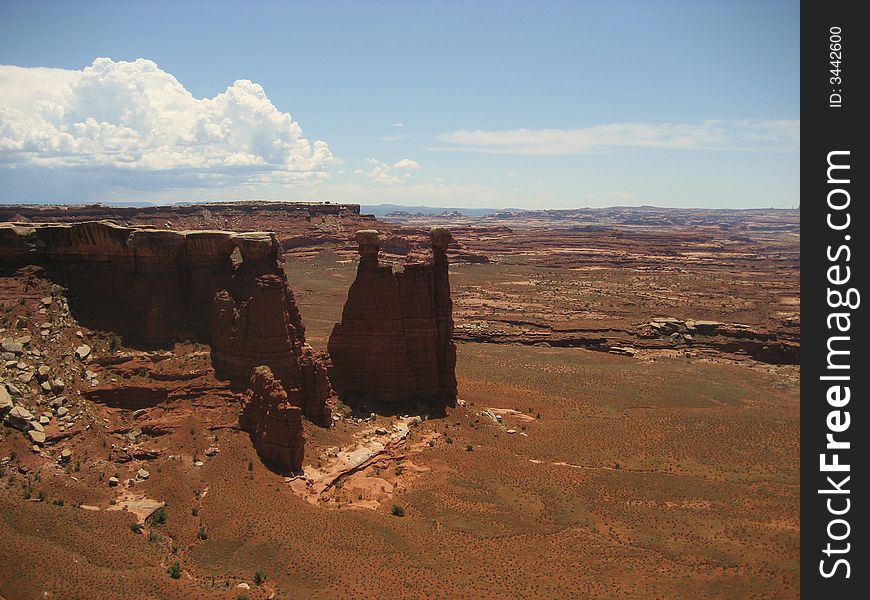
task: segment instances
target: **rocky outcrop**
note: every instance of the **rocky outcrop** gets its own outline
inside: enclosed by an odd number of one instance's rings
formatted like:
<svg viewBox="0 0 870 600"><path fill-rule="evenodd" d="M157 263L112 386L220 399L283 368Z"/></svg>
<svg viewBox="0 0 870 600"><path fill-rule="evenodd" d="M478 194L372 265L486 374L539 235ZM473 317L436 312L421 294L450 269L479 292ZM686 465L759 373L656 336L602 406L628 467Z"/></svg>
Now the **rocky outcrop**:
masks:
<svg viewBox="0 0 870 600"><path fill-rule="evenodd" d="M227 286L233 273L231 254L238 245L237 234L218 231L199 231L179 232L164 230L123 227L107 222L84 222L71 224L0 224L0 269L11 270L26 265L40 265L49 278L66 286L71 309L81 323L94 329L112 330L135 342L151 345L164 345L174 340L187 338L208 341L211 336L211 303L216 291Z"/></svg>
<svg viewBox="0 0 870 600"><path fill-rule="evenodd" d="M378 231L362 230L355 235L359 245L360 261L356 278L349 291L341 322L334 327L328 346L332 362L330 377L333 387L345 401L351 403L370 402L404 403L417 400L453 404L456 398L455 347L452 340L453 325L446 250L451 238L448 230L436 227L430 234L434 257L432 263L407 263L402 271L394 272L391 266L378 264Z"/></svg>
<svg viewBox="0 0 870 600"><path fill-rule="evenodd" d="M248 389L242 397L242 411L239 419L240 427L249 433L254 446L264 464L281 473L288 474L300 472L304 455L304 439L301 408L290 402L287 393L268 367L260 365L252 370Z"/></svg>
<svg viewBox="0 0 870 600"><path fill-rule="evenodd" d="M258 276L250 296L237 299L227 290L218 291L214 299L214 316L213 363L219 375L235 380L247 378L254 368L261 365L267 366L284 387L293 404L300 407L310 420L325 425L329 423L330 413L326 401L331 393L323 361L305 342L301 331L301 321L292 295L282 277L274 273Z"/></svg>
<svg viewBox="0 0 870 600"><path fill-rule="evenodd" d="M212 356L216 372L234 381L247 381L254 368L263 365L268 367L285 390L291 403L301 408L306 417L319 424L329 425L331 414L326 402L331 393L323 357L317 354L305 343L304 328L299 311L284 274L278 267L278 243L271 234L241 234L237 241L243 261L236 267L228 288L217 292L213 300L213 327ZM257 236L268 235L268 239Z"/></svg>
<svg viewBox="0 0 870 600"><path fill-rule="evenodd" d="M76 223L22 224L0 224L0 269L8 271L27 265L41 265L47 277L67 287L70 306L78 321L91 328L119 332L128 342L160 346L187 339L211 343L215 370L238 386L246 385L254 366L269 365L291 399L311 420L326 425L331 417L325 400L331 395L323 359L306 345L301 317L278 261L279 246L274 234L266 232L176 231L118 226L110 222L96 221Z"/></svg>

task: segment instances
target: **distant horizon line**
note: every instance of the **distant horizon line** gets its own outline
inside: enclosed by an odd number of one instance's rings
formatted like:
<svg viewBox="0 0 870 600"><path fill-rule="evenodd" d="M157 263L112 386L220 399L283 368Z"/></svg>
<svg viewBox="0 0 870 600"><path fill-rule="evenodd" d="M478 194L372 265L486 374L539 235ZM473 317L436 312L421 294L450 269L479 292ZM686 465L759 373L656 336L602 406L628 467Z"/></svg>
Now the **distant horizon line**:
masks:
<svg viewBox="0 0 870 600"><path fill-rule="evenodd" d="M303 200L241 199L239 200L167 201L162 202L142 201L105 201L83 202L77 201L63 202L10 202L0 201L0 206L19 206L23 207L50 206L164 207L216 204L287 204L353 206L378 208L389 207L400 209L426 209L430 210L492 212L504 211L517 212L550 211L599 210L620 208L635 209L686 210L747 211L767 210L786 211L800 211L800 204L791 207L756 206L739 208L716 206L712 207L692 206L665 206L645 204L620 204L601 206L551 207L530 208L510 207L443 206L420 204L403 204L387 203L371 204L355 202L347 202Z"/></svg>

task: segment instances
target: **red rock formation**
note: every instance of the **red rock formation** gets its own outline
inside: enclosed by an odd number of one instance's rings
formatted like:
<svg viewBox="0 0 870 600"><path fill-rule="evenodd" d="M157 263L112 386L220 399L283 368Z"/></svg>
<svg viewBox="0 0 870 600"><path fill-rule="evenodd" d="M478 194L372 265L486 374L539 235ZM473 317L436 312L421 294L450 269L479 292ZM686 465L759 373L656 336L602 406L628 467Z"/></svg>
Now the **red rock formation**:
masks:
<svg viewBox="0 0 870 600"><path fill-rule="evenodd" d="M253 369L248 389L242 397L242 410L239 420L241 428L249 433L253 444L264 464L282 473L288 474L300 472L304 455L304 442L301 408L290 403L286 392L267 366L259 366Z"/></svg>
<svg viewBox="0 0 870 600"><path fill-rule="evenodd" d="M82 395L89 400L110 406L122 408L128 410L134 410L154 406L167 400L169 392L168 387L154 384L142 385L101 385L83 390Z"/></svg>
<svg viewBox="0 0 870 600"><path fill-rule="evenodd" d="M211 335L211 303L216 291L227 286L232 274L231 253L236 246L234 233L211 231L181 232L123 227L107 222L84 222L72 224L0 225L0 267L12 269L29 264L41 265L49 278L66 286L71 308L81 323L91 328L114 331L133 341L151 345L166 345L177 339L192 338L208 341Z"/></svg>
<svg viewBox="0 0 870 600"><path fill-rule="evenodd" d="M69 224L0 224L0 268L11 270L30 264L43 266L48 277L66 286L71 308L81 323L91 328L118 332L130 342L164 346L180 340L191 339L212 343L214 368L237 385L245 385L254 366L269 365L293 402L313 421L327 425L331 416L326 401L331 392L322 358L305 345L304 329L298 308L278 262L278 240L269 232L236 233L220 231L176 231L123 227L107 222L85 222ZM234 266L231 256L235 248L241 253L241 262Z"/></svg>
<svg viewBox="0 0 870 600"><path fill-rule="evenodd" d="M254 368L261 365L268 366L282 385L294 405L299 406L311 421L324 425L329 424L331 414L326 402L331 392L323 362L305 342L303 325L294 297L277 265L277 240L269 234L244 234L236 238L243 260L237 267L228 290L221 290L214 296L212 356L216 371L234 381L246 380Z"/></svg>
<svg viewBox="0 0 870 600"><path fill-rule="evenodd" d="M351 403L368 401L405 402L417 400L435 400L452 404L456 398L455 361L455 347L452 341L453 326L446 252L450 239L449 230L438 228L431 231L434 259L432 264L415 263L405 265L404 271L394 273L392 267L378 264L378 232L369 230L357 232L357 239L361 256L356 279L350 289L340 323L334 327L328 346L333 366L329 376L333 386L345 400Z"/></svg>

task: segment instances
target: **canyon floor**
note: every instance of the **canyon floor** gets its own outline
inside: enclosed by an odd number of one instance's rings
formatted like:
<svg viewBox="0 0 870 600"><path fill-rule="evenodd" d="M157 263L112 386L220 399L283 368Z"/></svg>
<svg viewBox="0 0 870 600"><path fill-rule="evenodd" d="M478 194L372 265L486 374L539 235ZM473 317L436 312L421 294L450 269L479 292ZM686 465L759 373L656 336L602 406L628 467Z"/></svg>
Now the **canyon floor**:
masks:
<svg viewBox="0 0 870 600"><path fill-rule="evenodd" d="M449 225L457 242L450 270L456 328L459 400L445 417L431 417L413 407L393 416L337 405L330 429L306 423L305 477L283 477L262 466L247 434L237 428L237 396L212 372L208 345L185 343L158 350L129 347L111 332L90 331L69 312L62 288L27 273L0 277L0 338L28 341L1 365L3 380L19 386L63 380L65 389L44 390L45 445L34 451L31 440L11 427L0 427L0 597L13 598L793 598L799 597L799 215L788 211L635 211L496 214L488 217L392 215L387 222L341 217L291 221L282 236L286 272L313 347L324 350L357 269L352 230L363 225L391 232L387 256L400 263L428 225ZM182 229L233 221L211 212L168 223ZM121 403L110 391L118 383L146 391ZM245 215L244 229L267 229L270 221ZM63 414L47 400L63 396ZM85 343L90 351L85 358L74 354ZM178 579L167 573L177 560Z"/></svg>

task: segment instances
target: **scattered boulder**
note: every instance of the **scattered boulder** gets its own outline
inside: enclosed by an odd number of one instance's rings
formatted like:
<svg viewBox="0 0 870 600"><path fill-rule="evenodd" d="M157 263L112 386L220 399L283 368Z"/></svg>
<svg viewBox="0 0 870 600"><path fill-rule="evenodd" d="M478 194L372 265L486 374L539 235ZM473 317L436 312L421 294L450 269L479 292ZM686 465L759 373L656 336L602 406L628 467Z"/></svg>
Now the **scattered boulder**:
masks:
<svg viewBox="0 0 870 600"><path fill-rule="evenodd" d="M79 360L85 360L91 353L91 347L86 344L84 344L76 348L75 352L76 356Z"/></svg>
<svg viewBox="0 0 870 600"><path fill-rule="evenodd" d="M30 439L34 444L41 445L45 443L46 437L44 431L31 430L27 432Z"/></svg>
<svg viewBox="0 0 870 600"><path fill-rule="evenodd" d="M137 476L141 479L143 480L147 480L150 476L150 474L147 470L143 469L139 469L137 472Z"/></svg>
<svg viewBox="0 0 870 600"><path fill-rule="evenodd" d="M59 379L56 379L51 382L51 390L56 394L62 393L65 389L65 385L63 381Z"/></svg>
<svg viewBox="0 0 870 600"><path fill-rule="evenodd" d="M23 344L19 342L15 342L10 339L4 339L1 344L3 352L7 352L16 355L23 353L24 349Z"/></svg>
<svg viewBox="0 0 870 600"><path fill-rule="evenodd" d="M72 451L68 449L64 449L61 453L60 458L61 462L65 462L63 463L69 462L72 456Z"/></svg>
<svg viewBox="0 0 870 600"><path fill-rule="evenodd" d="M40 382L46 381L49 379L51 370L48 366L44 365L38 367L36 374L37 378Z"/></svg>
<svg viewBox="0 0 870 600"><path fill-rule="evenodd" d="M17 406L14 406L8 413L5 420L6 424L12 427L26 432L32 429L32 423L35 418L33 414L21 405Z"/></svg>
<svg viewBox="0 0 870 600"><path fill-rule="evenodd" d="M637 354L637 350L635 348L628 346L613 346L609 348L609 352L615 354L630 356L634 356Z"/></svg>
<svg viewBox="0 0 870 600"><path fill-rule="evenodd" d="M7 386L0 385L0 418L5 417L8 412L11 411L14 405L11 396L6 387Z"/></svg>
<svg viewBox="0 0 870 600"><path fill-rule="evenodd" d="M62 418L66 416L69 412L69 410L64 406L60 406L60 407L56 409L56 413L59 418Z"/></svg>
<svg viewBox="0 0 870 600"><path fill-rule="evenodd" d="M121 484L118 478L113 476L108 479L108 483L109 487L115 487Z"/></svg>

